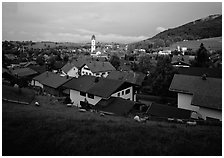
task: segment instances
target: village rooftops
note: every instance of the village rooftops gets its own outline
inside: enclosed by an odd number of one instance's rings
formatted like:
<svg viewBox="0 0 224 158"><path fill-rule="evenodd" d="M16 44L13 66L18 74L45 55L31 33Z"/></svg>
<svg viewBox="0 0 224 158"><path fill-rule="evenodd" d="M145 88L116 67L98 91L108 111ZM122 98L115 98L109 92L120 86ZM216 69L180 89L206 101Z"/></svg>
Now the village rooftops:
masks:
<svg viewBox="0 0 224 158"><path fill-rule="evenodd" d="M179 93L192 94L193 96L191 104L197 106L204 107L212 109L221 110L222 108L222 80L217 78L204 77L196 76L183 75L179 74L175 74L172 81L169 89L170 91L174 91Z"/></svg>
<svg viewBox="0 0 224 158"><path fill-rule="evenodd" d="M112 71L107 77L107 78L112 79L119 80L131 83L136 85L141 86L143 81L145 77L145 75L141 73L139 73L128 71Z"/></svg>
<svg viewBox="0 0 224 158"><path fill-rule="evenodd" d="M78 91L79 91L92 94L100 97L107 98L111 96L111 95L119 90L119 88L125 84L128 85L122 81L115 80L104 78L97 77L86 75L82 76L78 77L80 78L74 78L65 84L64 83L64 87Z"/></svg>
<svg viewBox="0 0 224 158"><path fill-rule="evenodd" d="M73 67L77 67L78 69L82 67L86 62L87 64L87 60L83 59L76 59L71 62L67 62L67 64L66 64L62 67L62 71L66 73L72 69Z"/></svg>
<svg viewBox="0 0 224 158"><path fill-rule="evenodd" d="M44 85L54 88L57 88L64 84L70 80L71 80L71 77L65 76L67 77L63 77L59 75L61 74L57 74L52 72L50 72L47 71L33 78L35 80L39 82Z"/></svg>
<svg viewBox="0 0 224 158"><path fill-rule="evenodd" d="M94 73L101 72L106 72L116 70L110 62L93 61L87 63L86 64L90 70Z"/></svg>
<svg viewBox="0 0 224 158"><path fill-rule="evenodd" d="M29 68L19 68L11 71L13 75L18 75L18 77L25 77L37 74L37 72Z"/></svg>

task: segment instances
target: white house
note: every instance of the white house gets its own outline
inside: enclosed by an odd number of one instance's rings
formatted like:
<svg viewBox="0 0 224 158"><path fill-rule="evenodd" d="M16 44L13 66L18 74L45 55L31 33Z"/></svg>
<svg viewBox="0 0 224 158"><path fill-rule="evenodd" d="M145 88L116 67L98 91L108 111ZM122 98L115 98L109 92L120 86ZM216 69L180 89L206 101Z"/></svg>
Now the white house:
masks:
<svg viewBox="0 0 224 158"><path fill-rule="evenodd" d="M107 76L111 71L116 70L112 65L110 62L93 61L92 61L87 63L81 68L81 75L89 75L99 77L107 77Z"/></svg>
<svg viewBox="0 0 224 158"><path fill-rule="evenodd" d="M75 60L71 61L73 62L68 62L67 64L63 66L61 70L62 70L62 74L65 75L67 75L71 77L76 77L76 78L80 75L79 73L80 69L87 61L83 59L77 59Z"/></svg>
<svg viewBox="0 0 224 158"><path fill-rule="evenodd" d="M178 108L186 109L188 110L195 111L199 114L201 115L204 120L211 119L215 119L222 120L222 80L217 78L206 77L206 75L201 76L203 77L198 76L194 76L175 74L169 89L171 91L177 92L178 94Z"/></svg>
<svg viewBox="0 0 224 158"><path fill-rule="evenodd" d="M65 84L64 87L70 90L70 99L72 100L73 104L74 105L80 107L87 102L94 107L100 100L104 99L108 99L111 97L120 97L128 100L135 101L135 97L133 92L133 88L132 84L126 83L126 82L109 79L101 77L97 77L86 75L82 76L78 77L80 78L74 78Z"/></svg>

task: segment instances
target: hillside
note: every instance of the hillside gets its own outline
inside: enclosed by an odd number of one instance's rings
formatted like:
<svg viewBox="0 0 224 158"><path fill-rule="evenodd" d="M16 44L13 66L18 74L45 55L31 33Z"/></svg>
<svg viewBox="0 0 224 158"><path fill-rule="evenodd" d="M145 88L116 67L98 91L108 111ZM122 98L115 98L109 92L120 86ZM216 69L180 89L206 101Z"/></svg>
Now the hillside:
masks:
<svg viewBox="0 0 224 158"><path fill-rule="evenodd" d="M196 40L200 39L218 37L222 36L222 15L210 15L210 16L185 24L181 26L163 31L151 38L135 43L130 44L130 49L137 48L146 48L144 49L163 47L167 47L176 42L188 40Z"/></svg>
<svg viewBox="0 0 224 158"><path fill-rule="evenodd" d="M33 103L27 105L3 102L2 105L2 155L6 156L13 155L45 156L62 155L78 156L79 155L106 155L110 156L123 155L168 155L222 155L222 128L219 126L206 126L198 125L194 127L189 127L183 124L179 124L164 122L159 122L151 120L144 123L139 123L130 118L107 115L103 117L96 113L86 112L85 113L79 112L77 108L69 108L64 105L57 102L52 98L45 96L37 96L35 100L40 103L40 107L36 107Z"/></svg>

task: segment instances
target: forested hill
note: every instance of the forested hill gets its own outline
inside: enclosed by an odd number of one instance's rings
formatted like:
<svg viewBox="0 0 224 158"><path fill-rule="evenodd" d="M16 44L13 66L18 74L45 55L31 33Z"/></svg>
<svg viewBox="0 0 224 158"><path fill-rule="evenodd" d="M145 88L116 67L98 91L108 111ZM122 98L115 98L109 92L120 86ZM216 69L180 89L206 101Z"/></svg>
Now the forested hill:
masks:
<svg viewBox="0 0 224 158"><path fill-rule="evenodd" d="M188 40L204 39L205 38L219 37L222 36L222 15L218 14L216 15L211 15L205 18L199 19L195 21L185 24L181 26L163 31L156 35L151 38L135 43L130 44L131 49L132 48L146 48L144 49L163 47L169 46L174 43L179 41Z"/></svg>

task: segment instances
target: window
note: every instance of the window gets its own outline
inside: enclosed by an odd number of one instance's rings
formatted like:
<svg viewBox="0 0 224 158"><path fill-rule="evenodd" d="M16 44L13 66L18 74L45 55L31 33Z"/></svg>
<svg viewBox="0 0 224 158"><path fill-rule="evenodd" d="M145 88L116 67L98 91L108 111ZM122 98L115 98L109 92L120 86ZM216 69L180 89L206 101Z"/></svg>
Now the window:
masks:
<svg viewBox="0 0 224 158"><path fill-rule="evenodd" d="M82 96L86 96L86 93L82 92L80 92L81 97Z"/></svg>
<svg viewBox="0 0 224 158"><path fill-rule="evenodd" d="M130 93L130 89L127 89L125 92L125 94L129 94Z"/></svg>
<svg viewBox="0 0 224 158"><path fill-rule="evenodd" d="M124 95L124 91L122 91L122 95Z"/></svg>
<svg viewBox="0 0 224 158"><path fill-rule="evenodd" d="M120 94L120 93L118 93L117 95L119 98Z"/></svg>
<svg viewBox="0 0 224 158"><path fill-rule="evenodd" d="M94 99L94 95L90 94L88 94L88 96L89 98Z"/></svg>

